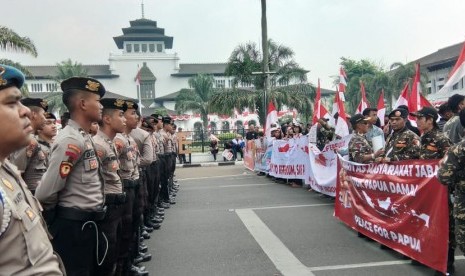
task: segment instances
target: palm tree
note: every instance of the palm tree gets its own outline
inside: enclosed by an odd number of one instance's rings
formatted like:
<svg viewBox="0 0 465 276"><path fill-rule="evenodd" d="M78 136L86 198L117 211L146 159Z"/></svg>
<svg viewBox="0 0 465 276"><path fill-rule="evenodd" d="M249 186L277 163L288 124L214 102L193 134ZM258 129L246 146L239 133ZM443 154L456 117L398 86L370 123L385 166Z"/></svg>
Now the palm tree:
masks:
<svg viewBox="0 0 465 276"><path fill-rule="evenodd" d="M15 52L26 53L31 55L37 57L38 54L35 46L31 40L27 37L22 37L12 30L4 26L0 26L0 51L10 51ZM0 64L3 64L15 67L24 73L27 77L32 77L31 72L26 68L20 64L11 60L7 59L0 59ZM21 90L24 97L29 95L27 86L23 86Z"/></svg>
<svg viewBox="0 0 465 276"><path fill-rule="evenodd" d="M216 92L216 91L213 87L214 80L212 76L200 74L188 80L188 84L191 89L182 89L176 98L175 109L179 112L191 111L195 113L199 113L201 117L203 124L204 130L206 130L208 126L208 115L211 110L210 105L210 101L212 97Z"/></svg>
<svg viewBox="0 0 465 276"><path fill-rule="evenodd" d="M18 52L30 54L36 58L38 54L36 48L32 41L27 37L22 37L12 30L4 26L0 26L0 50Z"/></svg>
<svg viewBox="0 0 465 276"><path fill-rule="evenodd" d="M74 76L83 77L87 77L87 71L81 63L75 62L69 59L56 64L57 68L56 75L52 77L59 85L63 80ZM67 110L66 106L62 103L62 92L54 92L47 96L46 99L49 105L49 109L58 112L62 113Z"/></svg>

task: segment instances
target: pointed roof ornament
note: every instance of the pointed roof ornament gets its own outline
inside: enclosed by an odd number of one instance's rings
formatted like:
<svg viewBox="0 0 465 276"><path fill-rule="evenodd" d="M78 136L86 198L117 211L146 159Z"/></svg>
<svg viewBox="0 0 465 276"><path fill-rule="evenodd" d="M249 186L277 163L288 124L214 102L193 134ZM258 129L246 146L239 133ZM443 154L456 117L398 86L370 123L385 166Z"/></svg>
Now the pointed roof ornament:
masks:
<svg viewBox="0 0 465 276"><path fill-rule="evenodd" d="M141 3L142 18L143 19L145 19L144 5L144 1L142 0Z"/></svg>

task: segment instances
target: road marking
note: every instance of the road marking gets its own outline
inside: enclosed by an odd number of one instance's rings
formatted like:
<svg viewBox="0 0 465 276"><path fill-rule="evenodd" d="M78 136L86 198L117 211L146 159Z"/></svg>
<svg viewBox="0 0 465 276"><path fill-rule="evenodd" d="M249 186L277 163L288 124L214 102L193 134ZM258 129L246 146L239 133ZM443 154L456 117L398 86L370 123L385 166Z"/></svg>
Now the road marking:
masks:
<svg viewBox="0 0 465 276"><path fill-rule="evenodd" d="M272 183L264 183L260 184L245 184L231 185L227 185L219 186L217 187L224 188L238 187L251 186L260 186L275 185Z"/></svg>
<svg viewBox="0 0 465 276"><path fill-rule="evenodd" d="M259 207L253 207L242 209L239 208L235 210L245 210L249 209L256 210L277 209L284 208L291 208L310 207L318 207L323 206L334 205L334 203L324 203L320 204L316 204L298 205L291 205L277 206Z"/></svg>
<svg viewBox="0 0 465 276"><path fill-rule="evenodd" d="M234 177L237 176L244 176L244 174L237 174L233 175L229 175L213 176L203 177L189 178L177 179L178 181L193 180L205 179L216 178ZM252 176L256 176L254 175L249 175Z"/></svg>
<svg viewBox="0 0 465 276"><path fill-rule="evenodd" d="M280 272L285 276L315 276L312 272L296 258L293 254L266 225L251 209L241 209L236 211L236 213L259 245Z"/></svg>

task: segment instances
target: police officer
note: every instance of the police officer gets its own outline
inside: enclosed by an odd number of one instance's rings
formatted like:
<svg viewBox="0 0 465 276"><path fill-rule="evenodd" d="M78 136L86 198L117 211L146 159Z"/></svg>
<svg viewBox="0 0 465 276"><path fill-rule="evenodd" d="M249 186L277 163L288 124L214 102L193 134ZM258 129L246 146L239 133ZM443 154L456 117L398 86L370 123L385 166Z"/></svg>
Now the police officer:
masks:
<svg viewBox="0 0 465 276"><path fill-rule="evenodd" d="M34 135L32 135L30 142L28 146L12 154L11 158L11 162L16 165L21 172L24 180L33 194L34 194L38 184L42 176L45 172L47 168L46 161L47 157L42 146L38 142L37 137L35 134L42 129L46 121L45 115L48 108L47 102L41 99L26 98L21 100L22 104L31 109L31 124L34 130Z"/></svg>
<svg viewBox="0 0 465 276"><path fill-rule="evenodd" d="M354 130L353 135L349 143L349 160L359 163L370 163L374 161L377 157L383 153L383 150L381 149L374 153L372 147L366 138L365 134L369 131L369 125L371 118L365 116L361 114L355 114L350 120Z"/></svg>
<svg viewBox="0 0 465 276"><path fill-rule="evenodd" d="M32 195L16 169L7 159L8 155L30 144L31 136L33 129L28 118L31 114L29 109L21 104L21 88L24 82L24 75L15 68L0 64L0 116L3 120L1 127L4 132L0 137L0 190L0 266L2 275L64 275L64 269L60 264L59 257L54 253L46 230L45 223L40 215L41 209L40 205Z"/></svg>
<svg viewBox="0 0 465 276"><path fill-rule="evenodd" d="M408 110L401 108L397 108L392 111L389 115L389 122L393 130L393 132L387 137L386 143L383 154L381 154L381 158L377 158L377 161L387 162L394 161L414 159L418 159L420 155L420 143L418 135L417 135L407 128L406 123L408 115Z"/></svg>
<svg viewBox="0 0 465 276"><path fill-rule="evenodd" d="M119 133L115 136L114 141L119 156L120 166L120 175L126 195L126 201L123 207L122 227L122 231L118 263L117 274L127 275L129 273L136 275L148 275L148 272L134 265L134 261L139 256L138 247L138 235L140 223L140 213L138 209L137 200L140 174L138 165L139 153L137 145L133 138L129 134L133 129L137 128L138 122L138 117L137 113L138 105L133 101L126 101L127 109L124 113L126 120L126 127L123 133Z"/></svg>
<svg viewBox="0 0 465 276"><path fill-rule="evenodd" d="M160 199L162 202L162 207L169 208L171 203L172 204L176 203L170 197L169 193L170 189L171 173L172 172L171 165L172 165L171 161L173 150L172 141L170 136L170 132L172 128L171 122L172 122L170 117L163 117L162 121L163 127L159 132L163 149L163 154L161 154L162 158L161 158L163 166L160 171L161 175L161 182Z"/></svg>
<svg viewBox="0 0 465 276"><path fill-rule="evenodd" d="M54 139L57 134L57 130L56 119L55 115L52 113L47 112L45 115L46 120L45 124L42 129L43 130L38 131L38 141L45 153L47 157L47 165L48 163L48 158L51 151L51 144L53 143Z"/></svg>
<svg viewBox="0 0 465 276"><path fill-rule="evenodd" d="M94 275L94 263L101 263L104 256L96 253L101 249L106 250L96 243L105 239L100 236L97 223L105 217L104 201L103 180L101 175L100 166L91 137L88 133L92 122L100 121L102 107L99 100L105 93L105 88L100 82L94 79L81 77L72 77L62 82L61 87L63 91L63 102L69 110L71 117L67 126L57 136L52 148L49 166L36 190L36 196L46 209L48 218L51 222L50 231L53 237L52 241L54 248L62 257L68 275Z"/></svg>
<svg viewBox="0 0 465 276"><path fill-rule="evenodd" d="M176 133L177 127L172 120L172 128L170 132L172 143L173 148L171 164L171 169L172 167L171 174L171 185L170 194L173 200L171 200L175 203L174 199L179 188L179 184L177 184L177 180L175 180L174 176L175 178L176 161L179 150L179 142Z"/></svg>
<svg viewBox="0 0 465 276"><path fill-rule="evenodd" d="M121 233L123 208L122 207L125 202L125 193L124 193L121 179L118 173L119 163L115 147L113 140L117 133L122 133L126 127L126 120L124 116L127 107L125 101L121 99L111 98L106 98L99 100L103 107L102 119L99 123L99 129L93 138L94 140L97 155L101 161L102 167L102 172L105 183L105 204L107 211L105 218L100 224L100 228L105 234L108 240L108 248L106 257L102 265L97 268L97 275L115 275L116 271L120 237Z"/></svg>

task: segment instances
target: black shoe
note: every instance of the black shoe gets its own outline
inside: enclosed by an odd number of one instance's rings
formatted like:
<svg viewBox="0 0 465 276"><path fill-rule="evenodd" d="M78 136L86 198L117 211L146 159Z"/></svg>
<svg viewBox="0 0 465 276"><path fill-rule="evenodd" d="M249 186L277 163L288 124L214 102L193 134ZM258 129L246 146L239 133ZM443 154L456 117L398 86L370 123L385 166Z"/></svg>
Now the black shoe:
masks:
<svg viewBox="0 0 465 276"><path fill-rule="evenodd" d="M144 242L144 238L141 236L139 239L140 244L141 243Z"/></svg>
<svg viewBox="0 0 465 276"><path fill-rule="evenodd" d="M153 217L155 218L151 219L151 223L153 224L162 223L163 221L163 219L159 217Z"/></svg>
<svg viewBox="0 0 465 276"><path fill-rule="evenodd" d="M147 233L152 233L154 229L152 226L148 226L147 224L143 226L142 229L144 231L149 232Z"/></svg>
<svg viewBox="0 0 465 276"><path fill-rule="evenodd" d="M165 211L163 210L164 211L159 211L155 212L155 216L164 216L165 215Z"/></svg>
<svg viewBox="0 0 465 276"><path fill-rule="evenodd" d="M141 253L145 253L149 250L148 249L147 245L141 244L140 246L139 244L138 251Z"/></svg>
<svg viewBox="0 0 465 276"><path fill-rule="evenodd" d="M169 202L163 202L162 204L165 209L169 209L170 207L170 206Z"/></svg>
<svg viewBox="0 0 465 276"><path fill-rule="evenodd" d="M149 236L148 232L144 231L142 231L141 236L142 237L145 239L150 239L150 234Z"/></svg>
<svg viewBox="0 0 465 276"><path fill-rule="evenodd" d="M152 255L149 253L140 253L134 260L134 264L138 264L142 262L147 262L151 260L152 259Z"/></svg>
<svg viewBox="0 0 465 276"><path fill-rule="evenodd" d="M173 205L177 203L176 202L174 198L170 198L170 199L169 203Z"/></svg>
<svg viewBox="0 0 465 276"><path fill-rule="evenodd" d="M152 228L153 228L153 223L149 220L148 220L144 223L145 227Z"/></svg>
<svg viewBox="0 0 465 276"><path fill-rule="evenodd" d="M147 276L150 274L147 271L143 270L138 267L133 265L130 269L130 275L137 276Z"/></svg>
<svg viewBox="0 0 465 276"><path fill-rule="evenodd" d="M160 229L161 225L161 223L155 223L153 228L155 229L153 230L157 230Z"/></svg>

